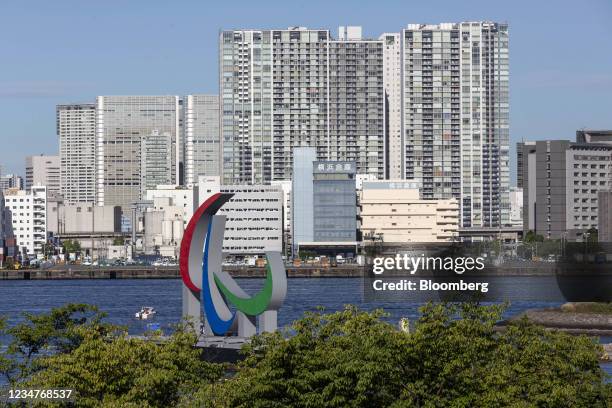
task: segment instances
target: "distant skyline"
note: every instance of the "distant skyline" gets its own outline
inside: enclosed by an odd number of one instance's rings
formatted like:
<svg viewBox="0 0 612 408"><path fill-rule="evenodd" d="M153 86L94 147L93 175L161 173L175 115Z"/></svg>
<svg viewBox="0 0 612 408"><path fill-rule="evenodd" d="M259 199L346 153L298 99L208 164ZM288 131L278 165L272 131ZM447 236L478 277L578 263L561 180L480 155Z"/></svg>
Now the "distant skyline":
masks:
<svg viewBox="0 0 612 408"><path fill-rule="evenodd" d="M510 27L510 104L511 164L512 185L515 181L515 143L520 140L557 139L572 139L579 128L612 129L612 18L612 3L604 0L577 2L562 1L554 2L514 1L503 4L487 1L454 2L450 1L411 2L399 1L366 2L313 0L303 4L275 1L217 3L186 1L173 3L160 1L134 2L109 1L94 3L71 1L52 2L26 1L0 4L0 47L2 58L0 66L0 163L3 172L24 175L25 155L58 154L55 130L55 106L59 104L94 101L96 95L183 95L191 93L218 93L218 34L221 29L244 28L283 28L294 26L330 29L335 37L338 25L361 25L366 37L375 37L384 32L398 32L409 23L432 23L487 20L508 23Z"/></svg>

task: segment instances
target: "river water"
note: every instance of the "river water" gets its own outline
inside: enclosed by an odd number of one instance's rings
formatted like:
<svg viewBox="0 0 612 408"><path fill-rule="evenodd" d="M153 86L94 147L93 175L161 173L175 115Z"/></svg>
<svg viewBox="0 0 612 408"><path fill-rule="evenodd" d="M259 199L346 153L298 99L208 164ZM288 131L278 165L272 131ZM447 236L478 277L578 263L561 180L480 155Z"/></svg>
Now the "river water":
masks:
<svg viewBox="0 0 612 408"><path fill-rule="evenodd" d="M107 321L128 327L130 334L141 334L146 328L146 322L136 320L133 315L143 306L153 306L158 311L154 321L165 328L180 320L182 304L181 297L181 281L175 279L163 280L80 280L0 281L0 315L8 317L9 325L21 321L21 312L41 313L70 302L94 304L109 315ZM288 280L288 293L284 305L279 311L279 326L285 326L302 316L305 311L313 311L322 306L326 312L341 310L345 304L354 304L365 310L381 308L390 314L389 320L396 324L401 317L406 317L413 321L419 316L418 307L422 304L411 301L409 297L402 301L365 301L361 278L296 278ZM559 306L560 302L532 301L519 301L511 302L503 317L515 315L527 309ZM237 279L238 283L249 293L253 293L262 286L263 279ZM515 277L511 284L516 291L525 286L520 284ZM612 373L612 366L605 363L606 370Z"/></svg>

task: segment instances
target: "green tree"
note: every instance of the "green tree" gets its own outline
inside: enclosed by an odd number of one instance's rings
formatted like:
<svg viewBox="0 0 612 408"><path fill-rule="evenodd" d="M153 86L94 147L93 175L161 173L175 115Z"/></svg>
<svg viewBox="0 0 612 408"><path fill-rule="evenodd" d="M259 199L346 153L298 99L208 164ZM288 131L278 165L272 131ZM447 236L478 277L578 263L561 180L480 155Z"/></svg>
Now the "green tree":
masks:
<svg viewBox="0 0 612 408"><path fill-rule="evenodd" d="M544 237L540 234L536 234L533 230L529 230L525 235L524 239L523 240L525 243L530 244L537 242L542 242L544 241Z"/></svg>
<svg viewBox="0 0 612 408"><path fill-rule="evenodd" d="M73 253L80 254L81 252L81 246L79 242L75 240L66 240L62 241L62 246L65 254Z"/></svg>
<svg viewBox="0 0 612 408"><path fill-rule="evenodd" d="M24 321L12 327L8 328L0 323L0 337L10 338L11 340L4 354L5 358L9 360L10 364L1 364L0 373L4 375L10 383L26 378L38 369L36 359L41 355L51 353L67 353L77 348L83 339L81 333L73 330L78 327L84 327L101 334L106 334L116 329L114 326L101 323L102 319L105 315L94 306L83 304L68 304L61 307L52 309L48 314L39 314L23 313Z"/></svg>
<svg viewBox="0 0 612 408"><path fill-rule="evenodd" d="M245 350L246 356L233 379L206 387L182 401L185 407L274 407L278 406L307 407L412 407L417 406L440 407L528 407L606 407L612 400L612 385L605 383L605 375L598 363L599 346L591 339L547 331L524 320L511 324L501 333L494 329L504 309L500 306L431 304L422 308L422 315L409 335L380 320L382 312L364 313L352 307L330 315L310 314L292 325L291 335L278 333L259 336Z"/></svg>
<svg viewBox="0 0 612 408"><path fill-rule="evenodd" d="M181 395L189 395L213 381L219 380L223 373L223 366L202 361L199 349L194 348L197 338L190 330L179 329L168 339L161 339L155 334L149 334L148 338L134 338L123 334L109 338L86 328L76 329L84 338L78 347L69 353L62 353L40 358L38 362L41 368L28 380L20 384L20 387L47 389L73 389L78 407L170 407L176 405Z"/></svg>

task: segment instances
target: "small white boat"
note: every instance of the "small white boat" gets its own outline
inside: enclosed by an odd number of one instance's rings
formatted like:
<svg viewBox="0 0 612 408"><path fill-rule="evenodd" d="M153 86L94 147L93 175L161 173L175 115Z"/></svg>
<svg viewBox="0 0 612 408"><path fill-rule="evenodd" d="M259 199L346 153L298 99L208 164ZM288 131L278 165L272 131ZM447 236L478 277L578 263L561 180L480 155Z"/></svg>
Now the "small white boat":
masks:
<svg viewBox="0 0 612 408"><path fill-rule="evenodd" d="M155 309L153 307L149 307L143 306L140 311L135 314L135 318L143 320L145 320L153 317L156 313Z"/></svg>

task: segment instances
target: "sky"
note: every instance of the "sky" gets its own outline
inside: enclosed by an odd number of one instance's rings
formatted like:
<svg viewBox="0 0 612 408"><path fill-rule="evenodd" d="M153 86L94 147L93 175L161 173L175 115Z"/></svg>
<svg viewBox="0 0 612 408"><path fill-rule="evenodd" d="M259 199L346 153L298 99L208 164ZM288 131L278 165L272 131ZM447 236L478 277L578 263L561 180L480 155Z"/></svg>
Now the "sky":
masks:
<svg viewBox="0 0 612 408"><path fill-rule="evenodd" d="M218 34L221 29L252 28L284 28L295 26L331 29L335 37L338 25L362 25L365 36L376 37L383 32L397 32L410 23L431 23L487 20L508 23L510 32L510 94L511 176L515 180L515 142L522 140L553 139L574 139L577 128L612 129L612 4L609 0L557 1L469 1L310 0L306 1L143 1L22 0L0 2L0 163L3 173L24 174L25 155L58 153L54 107L58 104L95 101L95 95L164 94L216 93L218 89Z"/></svg>

